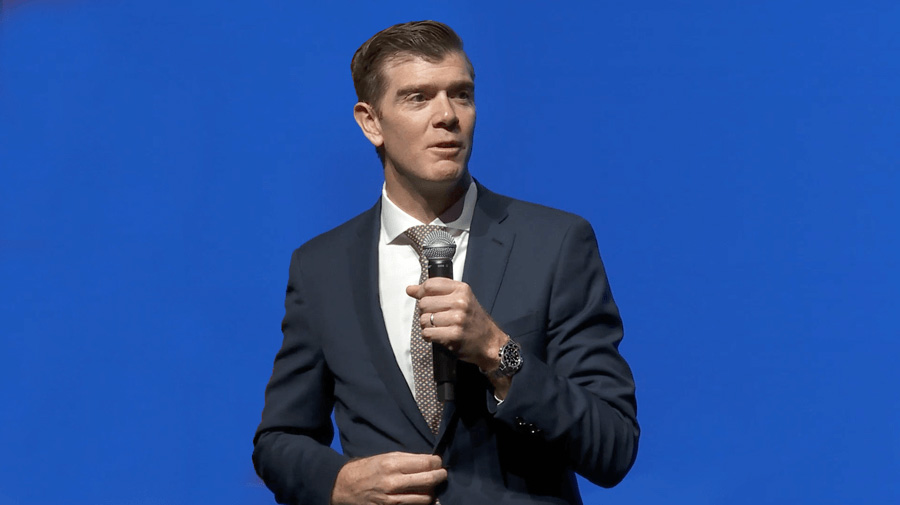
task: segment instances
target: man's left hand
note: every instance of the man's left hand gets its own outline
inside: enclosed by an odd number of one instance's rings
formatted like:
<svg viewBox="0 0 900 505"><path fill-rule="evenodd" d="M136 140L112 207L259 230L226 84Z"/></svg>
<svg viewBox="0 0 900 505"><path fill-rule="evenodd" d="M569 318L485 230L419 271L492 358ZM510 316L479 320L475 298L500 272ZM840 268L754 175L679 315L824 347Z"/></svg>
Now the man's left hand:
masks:
<svg viewBox="0 0 900 505"><path fill-rule="evenodd" d="M457 355L459 359L476 365L483 370L495 370L499 365L499 348L506 343L508 337L494 322L478 302L468 284L446 278L430 278L420 285L413 285L406 288L407 294L418 300L423 339L442 345Z"/></svg>

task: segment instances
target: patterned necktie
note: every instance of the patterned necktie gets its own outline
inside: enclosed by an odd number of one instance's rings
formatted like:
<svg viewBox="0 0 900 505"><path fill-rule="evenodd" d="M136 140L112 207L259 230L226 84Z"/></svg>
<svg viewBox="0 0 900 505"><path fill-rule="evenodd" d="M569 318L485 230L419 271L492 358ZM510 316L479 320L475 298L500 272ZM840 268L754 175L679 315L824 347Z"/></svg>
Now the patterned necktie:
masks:
<svg viewBox="0 0 900 505"><path fill-rule="evenodd" d="M438 399L434 377L432 344L423 340L422 335L422 327L419 320L421 314L417 301L414 312L411 333L411 353L415 391L415 400L429 427L435 436L438 433L443 406ZM431 232L437 230L445 230L447 228L433 225L418 225L405 230L405 235L411 239L414 247L419 256L421 271L419 285L427 279L427 269L428 263L423 253L423 243L426 236Z"/></svg>

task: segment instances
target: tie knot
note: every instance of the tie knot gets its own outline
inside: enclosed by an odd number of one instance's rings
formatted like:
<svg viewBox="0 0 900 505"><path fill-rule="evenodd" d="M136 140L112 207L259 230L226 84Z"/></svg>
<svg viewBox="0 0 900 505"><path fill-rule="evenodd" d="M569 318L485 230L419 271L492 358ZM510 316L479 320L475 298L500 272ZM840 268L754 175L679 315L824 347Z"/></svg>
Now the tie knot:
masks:
<svg viewBox="0 0 900 505"><path fill-rule="evenodd" d="M404 232L405 235L410 238L417 252L421 254L426 236L433 231L442 230L447 231L446 227L434 225L420 225L411 227Z"/></svg>

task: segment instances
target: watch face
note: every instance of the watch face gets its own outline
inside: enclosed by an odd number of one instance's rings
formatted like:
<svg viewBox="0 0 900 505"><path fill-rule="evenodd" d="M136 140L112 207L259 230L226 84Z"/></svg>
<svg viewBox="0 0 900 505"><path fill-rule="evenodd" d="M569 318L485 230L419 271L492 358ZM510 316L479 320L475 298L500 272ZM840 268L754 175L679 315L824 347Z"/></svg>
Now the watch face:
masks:
<svg viewBox="0 0 900 505"><path fill-rule="evenodd" d="M520 353L520 346L514 341L511 338L503 347L501 350L500 371L507 374L511 374L517 372L522 365L523 360Z"/></svg>

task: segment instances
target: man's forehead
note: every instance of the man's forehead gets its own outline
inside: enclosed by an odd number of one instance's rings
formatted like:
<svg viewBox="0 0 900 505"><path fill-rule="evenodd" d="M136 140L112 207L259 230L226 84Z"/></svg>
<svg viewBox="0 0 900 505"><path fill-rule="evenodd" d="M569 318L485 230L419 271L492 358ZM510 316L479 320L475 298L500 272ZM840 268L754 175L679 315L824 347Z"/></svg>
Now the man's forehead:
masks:
<svg viewBox="0 0 900 505"><path fill-rule="evenodd" d="M382 63L382 69L383 75L394 74L400 69L412 72L417 65L422 70L426 70L438 66L443 66L448 64L457 63L462 68L470 80L473 78L471 66L465 54L460 51L453 51L445 54L438 58L434 58L417 54L409 53L405 52L396 54L389 57Z"/></svg>

